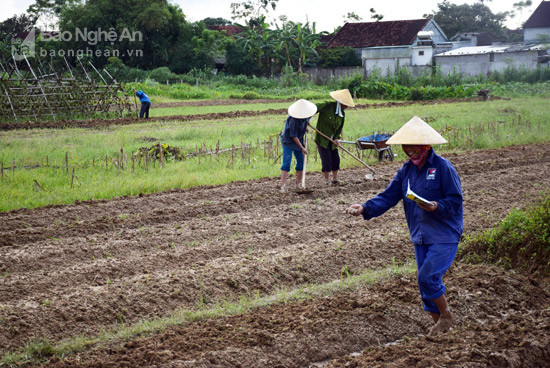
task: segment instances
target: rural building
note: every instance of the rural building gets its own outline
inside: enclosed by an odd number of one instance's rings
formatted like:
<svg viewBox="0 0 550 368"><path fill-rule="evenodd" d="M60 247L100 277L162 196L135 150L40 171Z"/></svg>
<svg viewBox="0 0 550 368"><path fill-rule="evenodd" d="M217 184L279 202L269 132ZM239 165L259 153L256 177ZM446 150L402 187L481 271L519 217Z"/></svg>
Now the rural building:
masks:
<svg viewBox="0 0 550 368"><path fill-rule="evenodd" d="M500 41L495 36L488 32L461 32L452 37L451 40L453 43L453 48L467 47L478 46L486 46L491 45Z"/></svg>
<svg viewBox="0 0 550 368"><path fill-rule="evenodd" d="M362 65L367 74L376 71L383 75L391 74L399 67L408 67L414 75L429 69L432 63L432 58L435 54L453 49L452 45L443 31L433 19L417 19L411 20L375 22L346 23L327 44L327 48L349 46L354 48L362 60Z"/></svg>
<svg viewBox="0 0 550 368"><path fill-rule="evenodd" d="M487 75L495 71L501 71L508 67L535 69L538 65L548 66L548 59L545 57L547 48L541 45L509 44L507 45L497 45L470 47L463 47L436 55L436 64L444 74L449 74L455 72L468 76Z"/></svg>
<svg viewBox="0 0 550 368"><path fill-rule="evenodd" d="M529 44L534 43L540 43L540 39L541 35L550 39L550 1L542 1L533 13L524 24L524 42Z"/></svg>

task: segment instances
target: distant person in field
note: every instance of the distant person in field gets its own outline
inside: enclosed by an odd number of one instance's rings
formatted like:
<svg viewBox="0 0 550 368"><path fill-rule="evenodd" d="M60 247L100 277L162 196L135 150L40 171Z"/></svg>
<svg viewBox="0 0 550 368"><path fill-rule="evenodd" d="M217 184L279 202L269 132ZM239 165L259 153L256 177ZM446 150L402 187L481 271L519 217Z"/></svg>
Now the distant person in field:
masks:
<svg viewBox="0 0 550 368"><path fill-rule="evenodd" d="M140 90L136 92L136 96L140 99L141 104L140 115L139 113L140 118L149 118L149 111L151 106L151 102L147 94L141 90Z"/></svg>
<svg viewBox="0 0 550 368"><path fill-rule="evenodd" d="M320 134L316 132L315 140L321 160L322 166L322 173L326 181L327 185L338 184L338 172L340 168L340 160L338 148L339 144L338 142L341 137L345 119L345 110L349 107L354 107L355 105L348 89L344 89L330 92L330 96L335 100L316 104L319 114L316 129L331 139L334 143ZM330 177L332 172L332 182Z"/></svg>
<svg viewBox="0 0 550 368"><path fill-rule="evenodd" d="M365 220L380 216L402 200L412 243L414 247L418 273L417 277L418 285L425 310L431 314L434 322L429 334L433 336L446 331L454 324L454 318L447 304L446 295L446 288L442 281L443 276L453 262L463 230L463 199L460 179L453 165L446 159L436 154L431 145L448 143L440 134L416 115L400 129L386 143L392 145L401 144L404 152L410 158L398 171L391 182L383 192L362 204L355 204L343 211L352 215L362 215ZM407 197L408 188L430 203L418 203Z"/></svg>
<svg viewBox="0 0 550 368"><path fill-rule="evenodd" d="M287 181L289 174L293 154L296 159L296 188L298 188L300 181L301 183L304 167L304 159L308 152L304 142L304 136L307 132L308 123L310 118L317 112L317 107L312 103L304 99L300 99L293 104L288 108L288 114L283 131L281 135L282 150L281 183L281 193L287 192Z"/></svg>

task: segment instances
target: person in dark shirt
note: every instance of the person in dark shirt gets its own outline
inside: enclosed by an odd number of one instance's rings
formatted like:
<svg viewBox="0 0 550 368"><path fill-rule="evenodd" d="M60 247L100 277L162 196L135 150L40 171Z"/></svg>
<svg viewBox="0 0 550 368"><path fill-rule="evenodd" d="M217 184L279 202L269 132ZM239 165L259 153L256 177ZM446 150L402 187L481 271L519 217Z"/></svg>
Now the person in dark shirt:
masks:
<svg viewBox="0 0 550 368"><path fill-rule="evenodd" d="M402 200L411 240L414 245L418 273L417 278L419 288L425 310L431 313L434 323L429 333L433 336L446 331L454 324L454 318L447 304L446 295L446 288L442 281L443 276L453 262L463 230L463 199L460 179L453 165L446 159L436 154L431 145L448 143L441 135L416 115L386 142L391 145L401 144L403 150L410 159L399 170L394 178L383 192L362 204L354 204L343 212L356 216L361 214L365 220L380 216ZM409 189L428 202L418 203L407 197Z"/></svg>
<svg viewBox="0 0 550 368"><path fill-rule="evenodd" d="M345 110L349 107L355 107L350 91L344 88L343 90L333 91L329 94L335 101L328 101L316 104L319 115L316 127L318 131L331 138L330 140L317 133L315 139L321 160L322 166L322 172L327 184L327 185L338 184L338 172L340 168L340 159L338 149L338 142L341 137L345 119ZM332 183L329 179L332 172Z"/></svg>
<svg viewBox="0 0 550 368"><path fill-rule="evenodd" d="M304 135L306 134L309 120L311 116L315 114L317 110L316 105L304 99L300 99L290 106L288 110L289 115L286 120L284 129L281 135L281 140L283 152L282 156L281 177L281 192L287 192L287 180L289 174L293 153L297 162L295 167L296 173L296 187L297 189L302 178L304 165L304 158L307 153L307 149L304 143Z"/></svg>

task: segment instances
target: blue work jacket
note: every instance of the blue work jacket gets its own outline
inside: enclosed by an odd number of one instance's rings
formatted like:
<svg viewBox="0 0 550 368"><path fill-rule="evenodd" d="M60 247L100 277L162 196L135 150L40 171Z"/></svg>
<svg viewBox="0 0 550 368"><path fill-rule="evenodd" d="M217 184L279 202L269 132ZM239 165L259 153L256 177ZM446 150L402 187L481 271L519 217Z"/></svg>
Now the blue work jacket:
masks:
<svg viewBox="0 0 550 368"><path fill-rule="evenodd" d="M298 119L288 116L287 120L286 120L284 129L281 135L281 143L286 146L287 146L293 150L301 150L299 146L294 142L293 137L297 137L302 145L304 147L304 143L303 139L307 129L309 118L302 119Z"/></svg>
<svg viewBox="0 0 550 368"><path fill-rule="evenodd" d="M410 160L400 168L393 179L384 191L363 204L363 216L365 220L380 216L403 199L403 205L412 243L417 245L443 243L459 243L463 229L463 200L460 180L454 166L446 159L436 154L431 148L426 162L420 171ZM420 196L430 201L436 201L438 205L437 211L429 212L421 209L413 200L405 198L409 182L411 189Z"/></svg>
<svg viewBox="0 0 550 368"><path fill-rule="evenodd" d="M136 96L139 98L141 103L146 102L151 102L147 95L141 90L140 90L136 92Z"/></svg>

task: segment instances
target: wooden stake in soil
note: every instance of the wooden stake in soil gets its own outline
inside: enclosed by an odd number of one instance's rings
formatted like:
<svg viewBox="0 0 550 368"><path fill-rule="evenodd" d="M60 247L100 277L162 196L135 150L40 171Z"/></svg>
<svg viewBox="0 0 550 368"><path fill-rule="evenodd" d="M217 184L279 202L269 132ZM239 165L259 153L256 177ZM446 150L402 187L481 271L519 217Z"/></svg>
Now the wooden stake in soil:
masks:
<svg viewBox="0 0 550 368"><path fill-rule="evenodd" d="M40 190L45 191L45 189L38 183L36 179L34 179L34 184L36 193L40 188Z"/></svg>
<svg viewBox="0 0 550 368"><path fill-rule="evenodd" d="M14 175L15 171L15 161L13 158L12 163L12 175Z"/></svg>
<svg viewBox="0 0 550 368"><path fill-rule="evenodd" d="M68 173L68 152L66 152L65 157L65 163L66 169L66 173Z"/></svg>
<svg viewBox="0 0 550 368"><path fill-rule="evenodd" d="M132 173L134 173L135 165L134 154L132 153L131 157L132 169Z"/></svg>
<svg viewBox="0 0 550 368"><path fill-rule="evenodd" d="M164 158L163 147L161 143L159 143L159 147L160 155L159 153L160 163L160 167L163 167L164 165Z"/></svg>
<svg viewBox="0 0 550 368"><path fill-rule="evenodd" d="M121 169L124 170L124 150L122 146L120 150L121 154L121 159L120 161Z"/></svg>

